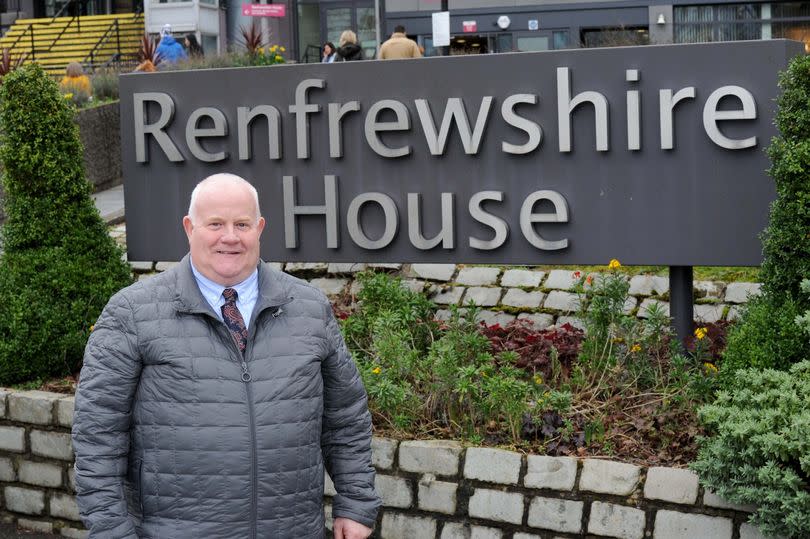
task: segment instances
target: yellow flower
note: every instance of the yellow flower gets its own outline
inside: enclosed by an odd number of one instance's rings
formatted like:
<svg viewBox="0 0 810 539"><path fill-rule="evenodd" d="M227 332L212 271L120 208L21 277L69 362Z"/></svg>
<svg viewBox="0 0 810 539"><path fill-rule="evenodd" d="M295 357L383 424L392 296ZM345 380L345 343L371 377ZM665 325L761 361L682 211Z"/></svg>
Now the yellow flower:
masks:
<svg viewBox="0 0 810 539"><path fill-rule="evenodd" d="M281 46L280 49L281 52L286 52L286 48L283 46Z"/></svg>
<svg viewBox="0 0 810 539"><path fill-rule="evenodd" d="M609 269L616 269L620 267L621 267L621 263L616 259L611 259L608 265Z"/></svg>
<svg viewBox="0 0 810 539"><path fill-rule="evenodd" d="M275 58L275 60L279 61L283 59L283 57L279 55L276 55Z"/></svg>
<svg viewBox="0 0 810 539"><path fill-rule="evenodd" d="M258 51L260 54L264 54L265 50L265 48L264 47L260 47L259 46Z"/></svg>
<svg viewBox="0 0 810 539"><path fill-rule="evenodd" d="M639 344L634 344L631 348L631 353L637 353L641 351L641 345Z"/></svg>
<svg viewBox="0 0 810 539"><path fill-rule="evenodd" d="M699 340L701 340L705 337L707 333L707 329L705 327L702 327L695 329L694 333L695 337Z"/></svg>
<svg viewBox="0 0 810 539"><path fill-rule="evenodd" d="M704 362L704 367L706 371L707 374L717 374L718 372L718 368L713 364L709 362Z"/></svg>
<svg viewBox="0 0 810 539"><path fill-rule="evenodd" d="M270 49L271 52L276 52L278 49L278 45L273 45Z"/></svg>
<svg viewBox="0 0 810 539"><path fill-rule="evenodd" d="M91 333L94 329L94 325L91 325L89 329Z"/></svg>
<svg viewBox="0 0 810 539"><path fill-rule="evenodd" d="M73 93L67 92L69 93L65 93L64 96L65 99L72 99L73 95Z"/></svg>
<svg viewBox="0 0 810 539"><path fill-rule="evenodd" d="M381 373L381 369L378 365L378 367L375 367L372 371L373 374L379 374Z"/></svg>
<svg viewBox="0 0 810 539"><path fill-rule="evenodd" d="M541 385L543 382L543 380L541 376L539 375L535 375L534 378L534 383L537 385Z"/></svg>

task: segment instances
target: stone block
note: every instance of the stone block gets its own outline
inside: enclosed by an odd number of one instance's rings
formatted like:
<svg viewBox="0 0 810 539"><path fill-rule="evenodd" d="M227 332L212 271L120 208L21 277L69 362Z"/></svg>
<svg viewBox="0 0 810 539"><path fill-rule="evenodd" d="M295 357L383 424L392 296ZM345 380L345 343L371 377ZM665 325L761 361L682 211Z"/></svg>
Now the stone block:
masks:
<svg viewBox="0 0 810 539"><path fill-rule="evenodd" d="M419 293L423 293L425 289L426 282L421 280L415 279L405 279L401 281L402 287L412 292Z"/></svg>
<svg viewBox="0 0 810 539"><path fill-rule="evenodd" d="M333 523L332 506L330 503L325 503L324 508L325 526L328 530L332 531L333 527Z"/></svg>
<svg viewBox="0 0 810 539"><path fill-rule="evenodd" d="M704 515L683 513L667 510L659 510L656 514L653 535L653 539L681 539L685 538L704 539L732 539L733 523L731 519Z"/></svg>
<svg viewBox="0 0 810 539"><path fill-rule="evenodd" d="M507 291L502 300L502 304L509 306L524 308L539 308L544 298L544 293L537 291L527 292L518 288L510 288Z"/></svg>
<svg viewBox="0 0 810 539"><path fill-rule="evenodd" d="M670 307L669 303L654 299L646 298L642 302L639 308L638 313L638 317L643 318L649 318L649 309L654 305L659 305L663 312L666 316L670 316Z"/></svg>
<svg viewBox="0 0 810 539"><path fill-rule="evenodd" d="M0 457L0 481L13 482L17 480L17 475L14 468L12 460L8 458L4 458Z"/></svg>
<svg viewBox="0 0 810 539"><path fill-rule="evenodd" d="M635 297L629 296L625 301L622 310L623 314L630 314L636 307L639 301Z"/></svg>
<svg viewBox="0 0 810 539"><path fill-rule="evenodd" d="M285 265L285 272L290 273L308 272L317 273L324 273L328 268L328 264L320 262L311 263L301 262L290 262Z"/></svg>
<svg viewBox="0 0 810 539"><path fill-rule="evenodd" d="M743 523L740 527L739 534L739 539L785 539L784 536L768 537L762 534L759 529L755 526L751 524L747 523Z"/></svg>
<svg viewBox="0 0 810 539"><path fill-rule="evenodd" d="M132 271L140 273L150 272L153 270L154 262L150 261L129 261L129 264L132 270Z"/></svg>
<svg viewBox="0 0 810 539"><path fill-rule="evenodd" d="M56 400L62 396L52 393L40 391L26 391L24 392L15 392L8 395L8 417L13 420L31 424L48 425L52 423L53 419L53 411Z"/></svg>
<svg viewBox="0 0 810 539"><path fill-rule="evenodd" d="M455 272L456 268L455 264L412 264L407 276L430 280L447 282L451 280Z"/></svg>
<svg viewBox="0 0 810 539"><path fill-rule="evenodd" d="M545 299L544 306L545 308L559 311L572 312L579 310L580 306L580 302L579 298L576 294L557 290L552 290Z"/></svg>
<svg viewBox="0 0 810 539"><path fill-rule="evenodd" d="M537 535L520 532L518 532L514 534L513 539L543 539L541 536Z"/></svg>
<svg viewBox="0 0 810 539"><path fill-rule="evenodd" d="M465 478L501 484L517 485L522 461L521 453L497 449L472 447L467 449L463 474Z"/></svg>
<svg viewBox="0 0 810 539"><path fill-rule="evenodd" d="M722 319L723 313L726 305L721 304L696 304L693 308L693 317L696 322L701 323L713 323Z"/></svg>
<svg viewBox="0 0 810 539"><path fill-rule="evenodd" d="M500 539L504 536L502 531L494 528L472 525L467 525L455 522L447 522L444 526L440 535L440 539Z"/></svg>
<svg viewBox="0 0 810 539"><path fill-rule="evenodd" d="M371 445L372 451L372 465L377 469L382 469L386 470L392 468L397 447L398 441L390 438L374 437L373 436Z"/></svg>
<svg viewBox="0 0 810 539"><path fill-rule="evenodd" d="M711 281L694 281L693 287L697 297L706 298L720 298L722 293L722 283L718 283Z"/></svg>
<svg viewBox="0 0 810 539"><path fill-rule="evenodd" d="M705 506L722 509L729 509L737 511L753 513L757 508L753 505L746 505L733 503L728 501L709 490L705 490L704 495L703 502Z"/></svg>
<svg viewBox="0 0 810 539"><path fill-rule="evenodd" d="M371 268L378 269L394 270L397 271L402 268L403 264L399 263L370 263L367 265Z"/></svg>
<svg viewBox="0 0 810 539"><path fill-rule="evenodd" d="M381 537L388 539L404 539L427 538L435 537L437 526L436 520L432 518L411 516L389 512L385 512L382 517L381 532Z"/></svg>
<svg viewBox="0 0 810 539"><path fill-rule="evenodd" d="M524 479L524 486L529 488L548 489L570 492L574 488L577 470L577 460L570 457L556 457L537 455L528 455L527 460L527 473Z"/></svg>
<svg viewBox="0 0 810 539"><path fill-rule="evenodd" d="M48 534L53 534L53 523L45 521L40 521L22 518L17 519L17 525L18 529L32 532L36 532Z"/></svg>
<svg viewBox="0 0 810 539"><path fill-rule="evenodd" d="M81 519L79 509L75 500L74 496L58 493L51 495L50 502L50 513L52 517L81 522Z"/></svg>
<svg viewBox="0 0 810 539"><path fill-rule="evenodd" d="M178 265L180 263L176 262L161 261L155 264L155 271L160 272L166 271Z"/></svg>
<svg viewBox="0 0 810 539"><path fill-rule="evenodd" d="M539 330L544 329L550 326L554 323L554 318L551 314L543 313L522 313L517 316L518 319L524 319L529 320L533 324L535 329Z"/></svg>
<svg viewBox="0 0 810 539"><path fill-rule="evenodd" d="M726 320L731 321L735 321L739 320L742 314L742 310L741 306L737 305L731 305L726 315Z"/></svg>
<svg viewBox="0 0 810 539"><path fill-rule="evenodd" d="M452 314L450 310L446 309L437 309L434 316L436 320L441 321L445 321L450 320Z"/></svg>
<svg viewBox="0 0 810 539"><path fill-rule="evenodd" d="M8 396L11 392L4 389L0 389L0 418L5 418L7 413L7 400Z"/></svg>
<svg viewBox="0 0 810 539"><path fill-rule="evenodd" d="M56 402L56 419L59 426L72 427L74 411L74 396L62 398Z"/></svg>
<svg viewBox="0 0 810 539"><path fill-rule="evenodd" d="M497 267L464 267L460 269L458 276L454 280L459 284L471 286L494 285L497 281L499 274L500 276L501 269Z"/></svg>
<svg viewBox="0 0 810 539"><path fill-rule="evenodd" d="M89 532L86 530L68 527L62 527L60 530L60 534L64 537L72 539L87 539L89 536Z"/></svg>
<svg viewBox="0 0 810 539"><path fill-rule="evenodd" d="M647 275L635 275L630 280L629 294L635 296L641 296L662 295L669 291L669 286L668 278L659 276Z"/></svg>
<svg viewBox="0 0 810 539"><path fill-rule="evenodd" d="M413 505L413 495L410 483L407 479L391 476L377 474L375 477L375 488L377 492L381 497L383 506L387 507L408 508Z"/></svg>
<svg viewBox="0 0 810 539"><path fill-rule="evenodd" d="M574 271L568 270L561 270L551 270L543 286L548 289L565 290L569 290L573 288L579 279L574 276Z"/></svg>
<svg viewBox="0 0 810 539"><path fill-rule="evenodd" d="M58 487L62 485L62 467L53 464L38 462L27 461L23 460L19 464L18 468L19 480L24 483L45 487Z"/></svg>
<svg viewBox="0 0 810 539"><path fill-rule="evenodd" d="M70 465L68 469L68 474L67 472L68 480L68 486L71 492L76 492L75 477L75 471L73 465Z"/></svg>
<svg viewBox="0 0 810 539"><path fill-rule="evenodd" d="M422 441L406 441L400 443L399 452L399 465L401 470L420 473L430 473L442 476L456 476L458 473L460 456L463 449L461 444L453 441L439 440L426 440Z"/></svg>
<svg viewBox="0 0 810 539"><path fill-rule="evenodd" d="M25 429L21 427L0 426L0 450L15 452L24 452L26 448L25 441Z"/></svg>
<svg viewBox="0 0 810 539"><path fill-rule="evenodd" d="M621 539L643 539L645 527L645 511L631 507L609 503L594 501L591 506L591 511L588 523L588 532L593 534L604 535Z"/></svg>
<svg viewBox="0 0 810 539"><path fill-rule="evenodd" d="M49 432L34 430L30 434L31 451L34 455L70 461L73 460L73 455L71 439L69 433Z"/></svg>
<svg viewBox="0 0 810 539"><path fill-rule="evenodd" d="M324 472L324 496L334 497L337 493L333 482L331 478L327 472Z"/></svg>
<svg viewBox="0 0 810 539"><path fill-rule="evenodd" d="M437 481L433 474L424 474L420 480L418 486L418 505L421 510L436 512L447 514L454 514L456 510L458 484L451 482L447 482Z"/></svg>
<svg viewBox="0 0 810 539"><path fill-rule="evenodd" d="M664 467L649 467L644 488L644 497L648 499L654 499L681 504L695 504L698 494L698 475L689 470Z"/></svg>
<svg viewBox="0 0 810 539"><path fill-rule="evenodd" d="M737 303L735 304L745 303L752 297L759 295L761 292L761 283L737 282L727 284L725 295L725 301L729 303Z"/></svg>
<svg viewBox="0 0 810 539"><path fill-rule="evenodd" d="M535 497L530 504L527 524L532 527L567 533L580 533L582 526L582 517L584 506L584 502L539 497Z"/></svg>
<svg viewBox="0 0 810 539"><path fill-rule="evenodd" d="M502 290L501 288L487 287L469 287L463 300L465 305L471 302L478 306L495 306L499 302Z"/></svg>
<svg viewBox="0 0 810 539"><path fill-rule="evenodd" d="M476 317L476 322L483 322L488 326L496 325L505 326L515 319L517 316L499 311L481 310Z"/></svg>
<svg viewBox="0 0 810 539"><path fill-rule="evenodd" d="M568 324L575 328L585 331L586 329L584 322L581 318L576 317L572 316L559 316L556 321L556 326L559 327Z"/></svg>
<svg viewBox="0 0 810 539"><path fill-rule="evenodd" d="M429 290L432 295L431 299L438 305L458 305L465 290L465 287L453 287L437 286L433 285Z"/></svg>
<svg viewBox="0 0 810 539"><path fill-rule="evenodd" d="M41 515L44 513L45 501L44 492L27 488L9 486L4 487L5 501L5 507L10 511L32 515Z"/></svg>
<svg viewBox="0 0 810 539"><path fill-rule="evenodd" d="M505 271L501 279L501 285L505 287L514 287L535 288L539 286L545 274L543 271L535 271L515 269L510 269Z"/></svg>
<svg viewBox="0 0 810 539"><path fill-rule="evenodd" d="M315 278L309 282L328 296L335 296L340 294L345 290L348 283L348 279L338 278Z"/></svg>
<svg viewBox="0 0 810 539"><path fill-rule="evenodd" d="M470 498L468 509L469 516L475 518L481 518L491 520L498 522L505 522L515 524L520 524L523 516L524 499L522 494L477 488Z"/></svg>
<svg viewBox="0 0 810 539"><path fill-rule="evenodd" d="M586 459L584 463L579 485L579 490L619 495L629 495L634 491L639 480L641 468L631 464L595 459Z"/></svg>
<svg viewBox="0 0 810 539"><path fill-rule="evenodd" d="M350 274L359 272L363 271L367 269L368 265L364 263L329 263L327 267L327 273L334 274Z"/></svg>

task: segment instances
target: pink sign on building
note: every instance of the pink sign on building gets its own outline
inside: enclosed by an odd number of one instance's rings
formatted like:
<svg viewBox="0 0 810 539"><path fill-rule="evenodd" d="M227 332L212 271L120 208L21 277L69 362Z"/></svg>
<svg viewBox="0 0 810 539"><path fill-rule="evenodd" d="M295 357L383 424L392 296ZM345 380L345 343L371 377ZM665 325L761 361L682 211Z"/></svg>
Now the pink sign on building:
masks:
<svg viewBox="0 0 810 539"><path fill-rule="evenodd" d="M242 14L246 16L263 17L285 17L286 13L286 4L269 4L247 3L242 3Z"/></svg>

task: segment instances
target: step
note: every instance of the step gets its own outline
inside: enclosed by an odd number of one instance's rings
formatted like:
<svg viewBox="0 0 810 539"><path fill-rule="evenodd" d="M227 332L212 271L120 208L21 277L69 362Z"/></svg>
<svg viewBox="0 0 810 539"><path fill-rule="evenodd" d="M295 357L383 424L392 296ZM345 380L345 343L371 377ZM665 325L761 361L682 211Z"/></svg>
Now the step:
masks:
<svg viewBox="0 0 810 539"><path fill-rule="evenodd" d="M34 24L66 24L71 21L74 17L60 17L54 20L50 18L18 19L14 23L23 25ZM85 20L90 21L111 21L115 19L131 18L135 18L135 13L123 13L119 14L91 15L81 16L82 25ZM143 21L143 14L139 14L137 18Z"/></svg>

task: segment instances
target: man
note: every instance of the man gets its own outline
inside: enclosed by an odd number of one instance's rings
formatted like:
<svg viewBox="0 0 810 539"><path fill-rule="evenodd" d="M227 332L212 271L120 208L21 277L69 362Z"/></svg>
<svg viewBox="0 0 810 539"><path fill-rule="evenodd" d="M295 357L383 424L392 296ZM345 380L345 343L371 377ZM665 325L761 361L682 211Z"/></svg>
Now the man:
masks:
<svg viewBox="0 0 810 539"><path fill-rule="evenodd" d="M256 190L244 179L229 174L216 174L196 185L183 224L191 251L175 268L115 293L101 314L88 341L75 402L73 437L77 502L91 538L251 538L324 538L323 494L324 466L333 480L337 493L333 501L334 533L338 539L365 539L371 532L380 503L375 491L370 447L371 425L365 391L325 296L305 282L275 270L259 260L260 237L266 221L260 216Z"/></svg>
<svg viewBox="0 0 810 539"><path fill-rule="evenodd" d="M405 32L405 28L401 25L397 25L391 37L382 44L378 56L379 59L392 59L415 58L422 57L422 53L416 42L408 38Z"/></svg>
<svg viewBox="0 0 810 539"><path fill-rule="evenodd" d="M161 39L155 51L155 55L161 64L173 64L178 62L187 60L188 56L183 46L173 38L171 24L165 24L160 31Z"/></svg>

